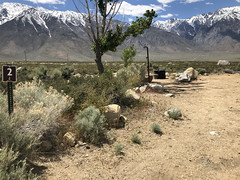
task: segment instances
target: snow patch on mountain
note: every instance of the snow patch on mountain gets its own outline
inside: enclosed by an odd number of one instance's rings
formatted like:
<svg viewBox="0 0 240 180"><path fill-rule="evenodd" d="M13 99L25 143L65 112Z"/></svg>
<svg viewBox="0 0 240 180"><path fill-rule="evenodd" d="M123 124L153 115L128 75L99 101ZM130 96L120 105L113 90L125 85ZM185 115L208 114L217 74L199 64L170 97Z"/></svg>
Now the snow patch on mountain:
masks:
<svg viewBox="0 0 240 180"><path fill-rule="evenodd" d="M232 7L224 8L220 9L213 13L202 14L186 19L176 19L176 18L165 21L157 21L153 23L153 26L169 32L173 32L174 30L178 28L178 26L182 24L182 23L186 23L193 27L195 29L197 25L207 25L205 26L210 27L214 24L222 20L227 20L236 19L240 20L240 6L235 6L237 7Z"/></svg>
<svg viewBox="0 0 240 180"><path fill-rule="evenodd" d="M6 2L2 4L0 4L0 25L1 25L13 19L24 11L30 8L32 8L31 6L25 5L18 3L10 3Z"/></svg>
<svg viewBox="0 0 240 180"><path fill-rule="evenodd" d="M52 17L57 19L58 21L63 23L69 27L70 28L68 25L78 26L83 25L81 26L85 26L85 22L84 19L81 14L71 11L62 11L48 10L41 7L35 8L34 8L30 6L18 3L2 3L4 4L0 4L0 25L1 25L15 18L19 18L19 17L24 15L24 13L26 17L21 20L26 21L30 23L34 26L34 23L32 23L31 16L36 22L37 23L47 29L48 29L46 25L46 20Z"/></svg>

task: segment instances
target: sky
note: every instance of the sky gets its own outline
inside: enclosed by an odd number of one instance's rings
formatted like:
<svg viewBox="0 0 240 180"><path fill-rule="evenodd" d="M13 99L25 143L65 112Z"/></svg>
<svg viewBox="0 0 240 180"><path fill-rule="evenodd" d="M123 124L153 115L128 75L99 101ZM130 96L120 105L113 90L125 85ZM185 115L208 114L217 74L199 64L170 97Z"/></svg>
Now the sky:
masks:
<svg viewBox="0 0 240 180"><path fill-rule="evenodd" d="M163 21L172 18L184 19L189 18L196 15L215 11L220 8L236 6L240 6L240 0L124 0L118 15L117 18L122 21L130 22L136 18L136 16L140 17L148 9L153 9L157 12L158 16L155 20L159 20ZM47 9L54 10L65 11L67 10L76 11L76 9L72 1L73 0L0 0L0 4L4 2L16 2L29 5L35 7L43 7ZM74 1L80 1L76 0Z"/></svg>

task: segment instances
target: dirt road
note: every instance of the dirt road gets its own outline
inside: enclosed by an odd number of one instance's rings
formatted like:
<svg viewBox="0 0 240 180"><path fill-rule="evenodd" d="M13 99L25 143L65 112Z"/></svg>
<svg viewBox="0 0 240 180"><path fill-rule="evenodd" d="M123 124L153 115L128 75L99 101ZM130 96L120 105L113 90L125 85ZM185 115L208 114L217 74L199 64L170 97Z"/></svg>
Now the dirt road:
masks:
<svg viewBox="0 0 240 180"><path fill-rule="evenodd" d="M47 167L44 178L47 179L65 180L92 179L140 179L164 180L173 179L206 179L236 180L240 178L240 74L229 75L224 74L220 75L201 76L198 80L188 84L176 84L171 80L160 80L164 84L166 90L176 95L172 98L166 97L165 94L160 94L148 92L141 95L152 102L152 107L135 109L133 112L127 114L128 120L125 128L113 131L117 142L124 145L124 156L118 156L114 154L113 145L105 145L101 148L90 146L89 150L85 146L71 149L68 154L60 155L56 158L40 163ZM182 120L175 121L164 117L164 111L170 107L180 108L183 114ZM156 122L160 124L164 134L161 136L152 133L150 129L151 124ZM138 133L142 141L142 145L133 144L130 140L133 133Z"/></svg>

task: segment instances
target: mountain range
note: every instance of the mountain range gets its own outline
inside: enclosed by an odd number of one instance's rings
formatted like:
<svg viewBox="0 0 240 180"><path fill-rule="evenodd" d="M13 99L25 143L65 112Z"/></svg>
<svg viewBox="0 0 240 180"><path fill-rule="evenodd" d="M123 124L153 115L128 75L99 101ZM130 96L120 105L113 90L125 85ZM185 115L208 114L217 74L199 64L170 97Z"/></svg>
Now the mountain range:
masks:
<svg viewBox="0 0 240 180"><path fill-rule="evenodd" d="M94 55L90 48L90 42L84 30L85 22L80 14L72 11L54 11L45 9L40 7L36 8L26 5L18 3L4 3L0 5L0 61L21 61L25 59L30 61L94 61ZM104 55L103 59L109 61L120 60L120 55L123 48L131 45L134 43L138 53L136 59L141 60L145 59L145 51L143 47L145 45L149 46L152 60L179 59L181 53L184 57L195 54L214 53L222 52L225 54L237 54L233 57L239 57L240 47L240 7L222 8L215 12L200 15L187 19L172 19L165 21L158 21L154 22L151 28L145 31L145 33L135 38L130 37L119 47L117 52L112 53L110 52ZM120 24L127 28L130 24L114 20L112 26Z"/></svg>

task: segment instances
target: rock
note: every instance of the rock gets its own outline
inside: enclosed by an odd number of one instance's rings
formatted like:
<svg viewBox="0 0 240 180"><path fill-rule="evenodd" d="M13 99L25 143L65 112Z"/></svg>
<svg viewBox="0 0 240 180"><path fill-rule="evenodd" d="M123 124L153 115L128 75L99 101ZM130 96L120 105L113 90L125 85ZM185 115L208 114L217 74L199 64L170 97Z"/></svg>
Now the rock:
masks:
<svg viewBox="0 0 240 180"><path fill-rule="evenodd" d="M190 81L193 80L197 79L198 75L198 71L197 71L193 68L191 67L187 69L184 71L184 75L185 73L190 79Z"/></svg>
<svg viewBox="0 0 240 180"><path fill-rule="evenodd" d="M140 93L144 93L146 91L147 87L147 85L143 85L145 86L141 86L139 89Z"/></svg>
<svg viewBox="0 0 240 180"><path fill-rule="evenodd" d="M191 80L191 79L187 74L183 73L178 77L175 79L179 82L190 82Z"/></svg>
<svg viewBox="0 0 240 180"><path fill-rule="evenodd" d="M158 103L154 101L151 101L151 104L154 105L158 105Z"/></svg>
<svg viewBox="0 0 240 180"><path fill-rule="evenodd" d="M67 132L63 137L63 142L65 146L68 146L73 147L75 145L76 141L76 137L73 133L69 132Z"/></svg>
<svg viewBox="0 0 240 180"><path fill-rule="evenodd" d="M220 134L216 131L210 131L209 133L212 135L218 135Z"/></svg>
<svg viewBox="0 0 240 180"><path fill-rule="evenodd" d="M223 65L221 66L230 65L230 62L226 60L219 60L217 64L218 65Z"/></svg>
<svg viewBox="0 0 240 180"><path fill-rule="evenodd" d="M167 71L165 74L168 79L170 75Z"/></svg>
<svg viewBox="0 0 240 180"><path fill-rule="evenodd" d="M166 97L174 97L174 94L168 93L170 94L166 94Z"/></svg>
<svg viewBox="0 0 240 180"><path fill-rule="evenodd" d="M82 147L87 145L88 144L81 142L83 141L78 141L76 145L74 146L77 147Z"/></svg>
<svg viewBox="0 0 240 180"><path fill-rule="evenodd" d="M119 119L119 121L117 127L118 128L124 128L125 126L125 122L126 124L127 118L125 116L121 115Z"/></svg>
<svg viewBox="0 0 240 180"><path fill-rule="evenodd" d="M81 77L81 74L77 73L78 74L72 75L75 77Z"/></svg>
<svg viewBox="0 0 240 180"><path fill-rule="evenodd" d="M140 93L140 88L138 87L132 89L137 93Z"/></svg>
<svg viewBox="0 0 240 180"><path fill-rule="evenodd" d="M45 140L41 142L40 146L40 150L43 152L47 152L51 151L53 147L50 141Z"/></svg>
<svg viewBox="0 0 240 180"><path fill-rule="evenodd" d="M20 71L22 70L22 67L19 67L16 69L18 73Z"/></svg>
<svg viewBox="0 0 240 180"><path fill-rule="evenodd" d="M223 72L229 74L234 74L234 71L230 69L224 69Z"/></svg>
<svg viewBox="0 0 240 180"><path fill-rule="evenodd" d="M138 101L140 100L140 96L134 91L130 89L128 90L127 90L125 94L127 98L129 98L133 100Z"/></svg>
<svg viewBox="0 0 240 180"><path fill-rule="evenodd" d="M156 83L150 83L149 82L148 87L157 92L162 93L164 92L164 86L160 84Z"/></svg>
<svg viewBox="0 0 240 180"><path fill-rule="evenodd" d="M114 128L118 126L120 117L121 109L121 107L119 105L115 104L111 104L107 106L105 106L106 110L105 110L104 114L108 123L109 127L113 127Z"/></svg>
<svg viewBox="0 0 240 180"><path fill-rule="evenodd" d="M115 73L117 72L113 73L113 77L117 77L117 73Z"/></svg>

